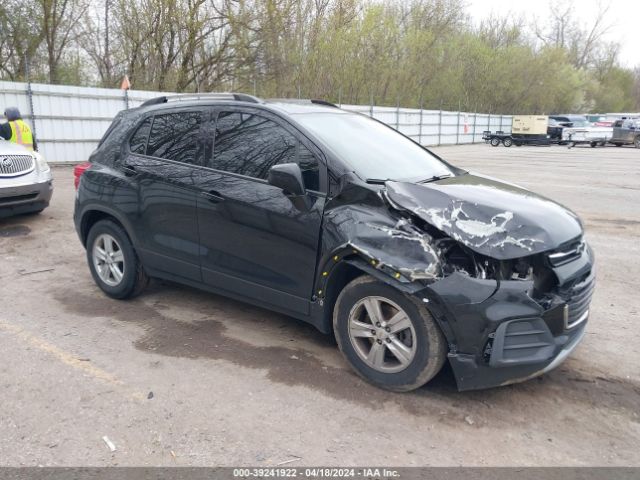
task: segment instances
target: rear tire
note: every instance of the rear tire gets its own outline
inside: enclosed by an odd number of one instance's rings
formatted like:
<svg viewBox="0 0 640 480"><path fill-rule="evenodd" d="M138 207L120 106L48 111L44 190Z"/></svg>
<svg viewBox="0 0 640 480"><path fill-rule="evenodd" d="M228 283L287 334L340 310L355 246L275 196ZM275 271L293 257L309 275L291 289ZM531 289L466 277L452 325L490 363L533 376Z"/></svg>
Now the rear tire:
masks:
<svg viewBox="0 0 640 480"><path fill-rule="evenodd" d="M493 137L495 138L491 138L490 143L492 147L498 147L500 144L500 139Z"/></svg>
<svg viewBox="0 0 640 480"><path fill-rule="evenodd" d="M640 136L636 136L634 140L634 144L635 148L640 148Z"/></svg>
<svg viewBox="0 0 640 480"><path fill-rule="evenodd" d="M113 298L120 299L132 298L140 293L149 284L149 279L145 272L132 244L125 230L118 224L110 220L101 220L92 226L87 237L86 247L88 264L94 280L104 293Z"/></svg>
<svg viewBox="0 0 640 480"><path fill-rule="evenodd" d="M357 374L367 381L381 388L398 392L406 392L420 387L433 378L441 369L446 359L447 343L437 324L420 299L409 296L365 274L348 283L338 297L334 308L333 323L335 336L341 352Z"/></svg>
<svg viewBox="0 0 640 480"><path fill-rule="evenodd" d="M513 141L512 138L508 137L503 140L503 145L506 147L511 147L513 145Z"/></svg>

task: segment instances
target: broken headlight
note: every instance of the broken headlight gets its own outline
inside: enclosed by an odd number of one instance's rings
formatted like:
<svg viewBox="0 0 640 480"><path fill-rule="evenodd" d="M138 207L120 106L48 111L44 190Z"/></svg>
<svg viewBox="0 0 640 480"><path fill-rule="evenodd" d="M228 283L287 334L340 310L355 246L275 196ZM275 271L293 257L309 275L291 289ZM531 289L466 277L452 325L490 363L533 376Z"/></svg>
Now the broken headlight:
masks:
<svg viewBox="0 0 640 480"><path fill-rule="evenodd" d="M525 257L517 259L500 261L477 253L452 239L445 237L436 241L442 261L444 276L457 272L461 272L475 278L503 280L534 281L534 290L541 292L547 291L551 288L554 281L554 274L544 266L542 259L537 256Z"/></svg>
<svg viewBox="0 0 640 480"><path fill-rule="evenodd" d="M489 278L495 278L496 272L497 262L494 260L475 253L463 245L449 238L442 238L437 241L438 246L443 263L443 272L445 276L457 272L461 272L473 277L482 279Z"/></svg>

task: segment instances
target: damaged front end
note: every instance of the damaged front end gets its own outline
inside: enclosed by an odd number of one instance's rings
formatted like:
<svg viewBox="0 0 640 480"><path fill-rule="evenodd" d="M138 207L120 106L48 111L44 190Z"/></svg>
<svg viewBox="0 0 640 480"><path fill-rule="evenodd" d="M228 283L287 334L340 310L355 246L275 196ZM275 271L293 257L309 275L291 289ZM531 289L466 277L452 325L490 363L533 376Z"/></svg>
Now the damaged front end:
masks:
<svg viewBox="0 0 640 480"><path fill-rule="evenodd" d="M483 388L512 383L539 375L554 368L562 362L579 342L583 335L595 282L592 251L580 238L551 253L542 253L529 257L506 261L488 260L489 267L485 278L474 277L459 271L432 283L421 293L430 300L431 312L439 321L450 342L449 358L460 390ZM553 265L552 255L580 250L566 265Z"/></svg>
<svg viewBox="0 0 640 480"><path fill-rule="evenodd" d="M449 358L460 390L484 388L521 381L551 370L561 363L582 338L595 282L593 254L582 238L582 228L576 215L560 205L518 187L475 175L466 174L428 183L387 182L377 191L349 183L325 210L321 271L318 280L317 296L321 299L333 267L344 260L428 304L429 310L438 322L449 344Z"/></svg>

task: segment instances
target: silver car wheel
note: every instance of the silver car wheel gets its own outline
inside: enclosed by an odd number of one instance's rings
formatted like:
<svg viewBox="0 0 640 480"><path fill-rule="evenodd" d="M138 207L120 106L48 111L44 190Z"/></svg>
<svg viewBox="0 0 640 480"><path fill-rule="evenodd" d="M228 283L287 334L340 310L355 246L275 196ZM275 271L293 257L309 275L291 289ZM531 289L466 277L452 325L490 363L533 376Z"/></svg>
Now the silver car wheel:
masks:
<svg viewBox="0 0 640 480"><path fill-rule="evenodd" d="M384 373L395 373L403 370L410 365L416 354L416 334L412 323L406 312L395 303L387 298L377 296L363 297L351 309L348 320L349 338L358 356L371 368Z"/></svg>
<svg viewBox="0 0 640 480"><path fill-rule="evenodd" d="M125 268L124 255L120 246L114 237L108 234L101 234L95 239L92 250L92 258L95 269L100 279L109 286L114 287L120 284L124 276Z"/></svg>

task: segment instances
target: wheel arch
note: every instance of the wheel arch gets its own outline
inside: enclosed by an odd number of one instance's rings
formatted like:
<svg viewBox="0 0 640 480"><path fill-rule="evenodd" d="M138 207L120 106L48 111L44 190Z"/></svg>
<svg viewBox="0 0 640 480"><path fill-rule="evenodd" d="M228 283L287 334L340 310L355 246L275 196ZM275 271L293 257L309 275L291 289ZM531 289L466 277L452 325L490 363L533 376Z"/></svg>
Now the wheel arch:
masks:
<svg viewBox="0 0 640 480"><path fill-rule="evenodd" d="M107 219L112 221L120 226L125 231L129 238L135 246L135 239L132 234L132 230L128 222L124 221L121 216L107 208L95 206L97 207L89 207L84 210L81 217L79 226L80 228L80 236L82 243L85 247L89 232L93 226L99 221Z"/></svg>
<svg viewBox="0 0 640 480"><path fill-rule="evenodd" d="M367 272L355 265L351 262L344 260L336 264L330 271L324 283L324 290L322 299L323 305L323 314L321 322L320 330L327 333L333 333L333 313L337 299L340 293L348 283L358 277L365 275Z"/></svg>
<svg viewBox="0 0 640 480"><path fill-rule="evenodd" d="M364 259L356 254L352 254L341 258L333 266L325 266L326 276L321 276L318 285L320 289L316 290L323 303L323 313L320 330L324 332L329 333L333 331L333 314L337 298L347 284L361 276L368 275L404 293L411 294L425 288L420 282L402 282L394 278L384 271L377 269ZM337 255L331 258L339 258Z"/></svg>

